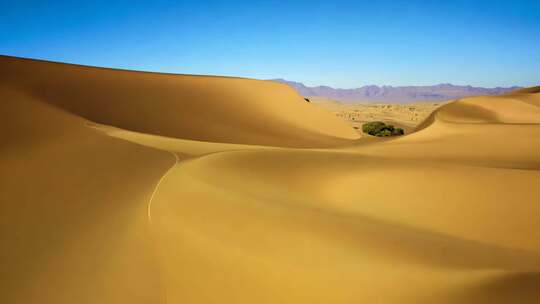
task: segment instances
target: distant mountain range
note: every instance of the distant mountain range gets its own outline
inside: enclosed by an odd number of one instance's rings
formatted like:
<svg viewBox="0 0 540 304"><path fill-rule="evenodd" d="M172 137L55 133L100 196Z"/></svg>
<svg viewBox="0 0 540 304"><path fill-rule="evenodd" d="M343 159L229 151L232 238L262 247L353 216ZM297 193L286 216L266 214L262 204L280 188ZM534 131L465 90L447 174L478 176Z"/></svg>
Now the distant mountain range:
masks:
<svg viewBox="0 0 540 304"><path fill-rule="evenodd" d="M392 102L396 103L422 101L440 101L456 99L468 96L483 95L497 95L521 88L516 86L505 88L500 87L492 88L453 85L451 84L441 84L430 86L384 86L368 85L353 89L344 89L334 88L327 86L321 86L309 87L299 82L289 81L282 79L272 79L272 81L287 84L293 88L301 95L307 97L314 96L327 98L349 103L358 102Z"/></svg>

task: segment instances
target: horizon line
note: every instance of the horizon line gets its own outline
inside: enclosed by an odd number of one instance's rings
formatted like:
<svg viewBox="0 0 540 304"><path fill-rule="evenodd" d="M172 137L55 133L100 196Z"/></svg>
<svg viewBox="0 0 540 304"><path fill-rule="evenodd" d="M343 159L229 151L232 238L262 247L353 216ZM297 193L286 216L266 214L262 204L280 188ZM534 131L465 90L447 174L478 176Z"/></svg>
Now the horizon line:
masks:
<svg viewBox="0 0 540 304"><path fill-rule="evenodd" d="M407 87L429 87L443 85L490 89L506 89L535 87L535 85L531 86L522 86L518 85L506 86L497 86L493 87L485 86L475 86L468 84L455 84L448 82L444 82L433 84L395 85L379 84L368 84L349 88L337 87L321 84L323 85L312 85L299 81L286 79L281 77L264 79L241 76L215 75L213 74L193 74L177 72L169 72L133 69L120 68L116 67L95 65L63 61L47 59L17 56L4 54L0 54L0 57L12 58L13 59L36 61L50 63L91 68L112 70L128 72L147 73L156 74L185 76L202 77L217 77L239 79L245 79L263 81L280 81L299 83L309 88L326 87L337 90L353 90L365 87L373 86L378 87L390 87L394 88Z"/></svg>

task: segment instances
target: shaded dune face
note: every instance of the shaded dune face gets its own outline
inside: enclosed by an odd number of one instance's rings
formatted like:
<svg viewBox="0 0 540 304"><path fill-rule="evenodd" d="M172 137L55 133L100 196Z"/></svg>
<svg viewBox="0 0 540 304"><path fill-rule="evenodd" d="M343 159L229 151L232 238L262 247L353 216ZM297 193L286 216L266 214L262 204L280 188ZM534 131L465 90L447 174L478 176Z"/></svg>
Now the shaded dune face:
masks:
<svg viewBox="0 0 540 304"><path fill-rule="evenodd" d="M267 81L224 77L158 74L94 68L2 57L0 61L1 76L0 81L5 85L15 87L39 100L62 108L95 122L141 132L178 138L220 142L302 147L345 144L360 136L343 122L322 110L310 106L288 86Z"/></svg>
<svg viewBox="0 0 540 304"><path fill-rule="evenodd" d="M527 88L519 89L509 93L509 95L522 94L529 94L540 93L540 86L534 86L536 87L531 87Z"/></svg>
<svg viewBox="0 0 540 304"><path fill-rule="evenodd" d="M109 137L86 127L84 120L20 93L2 89L0 95L2 114L0 125L0 204L3 210L0 214L1 265L0 290L0 303L158 303L163 301L163 289L148 227L147 211L148 201L160 177L174 162L174 157L167 152L147 148Z"/></svg>
<svg viewBox="0 0 540 304"><path fill-rule="evenodd" d="M258 80L121 71L0 57L0 205L1 266L0 303L391 303L496 304L540 302L540 187L540 95L531 89L497 97L470 97L442 106L427 119L415 133L389 140L358 140L353 130L336 118L306 102L285 86Z"/></svg>

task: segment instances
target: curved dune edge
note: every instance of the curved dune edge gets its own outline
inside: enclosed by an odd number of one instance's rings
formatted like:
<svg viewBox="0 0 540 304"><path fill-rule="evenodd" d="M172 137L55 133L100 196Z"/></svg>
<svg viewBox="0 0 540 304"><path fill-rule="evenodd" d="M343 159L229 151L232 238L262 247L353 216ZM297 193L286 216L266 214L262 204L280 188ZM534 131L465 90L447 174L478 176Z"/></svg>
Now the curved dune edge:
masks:
<svg viewBox="0 0 540 304"><path fill-rule="evenodd" d="M273 82L238 78L150 73L88 67L0 56L0 83L17 89L41 101L63 109L94 122L143 133L192 140L227 143L293 147L312 147L348 145L360 135L344 122L323 110L308 104L289 86Z"/></svg>
<svg viewBox="0 0 540 304"><path fill-rule="evenodd" d="M540 93L540 86L534 86L536 87L532 87L515 90L507 94L510 94L508 95L522 94L539 93Z"/></svg>
<svg viewBox="0 0 540 304"><path fill-rule="evenodd" d="M2 104L0 163L2 260L2 303L259 303L536 303L540 301L540 204L540 153L540 94L520 92L499 97L475 97L456 101L435 111L420 131L397 139L381 141L358 141L345 125L330 116L313 110L285 88L251 80L153 74L90 68L2 57L0 63L0 100ZM151 110L146 104L155 96ZM179 110L188 103L185 113Z"/></svg>
<svg viewBox="0 0 540 304"><path fill-rule="evenodd" d="M164 301L164 291L154 249L146 211L151 194L164 171L174 165L174 159L169 153L136 145L109 137L86 127L84 120L23 95L2 90L0 96L2 103L1 137L3 141L0 153L0 175L2 211L0 217L2 249L0 255L2 262L2 290L0 298L3 303L72 303L76 302L129 303L158 303Z"/></svg>

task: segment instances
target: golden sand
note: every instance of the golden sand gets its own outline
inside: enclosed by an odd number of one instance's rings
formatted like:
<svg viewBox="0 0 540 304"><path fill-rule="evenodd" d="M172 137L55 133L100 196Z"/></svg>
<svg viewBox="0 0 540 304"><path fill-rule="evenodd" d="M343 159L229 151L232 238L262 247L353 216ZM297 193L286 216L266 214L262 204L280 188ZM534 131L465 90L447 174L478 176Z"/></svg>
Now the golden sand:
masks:
<svg viewBox="0 0 540 304"><path fill-rule="evenodd" d="M0 303L251 303L385 303L492 304L540 303L540 95L536 88L496 97L470 97L443 105L418 124L418 131L395 139L364 138L346 122L312 103L307 103L289 87L271 82L236 78L159 74L94 68L5 57L0 57L0 152L1 252Z"/></svg>

